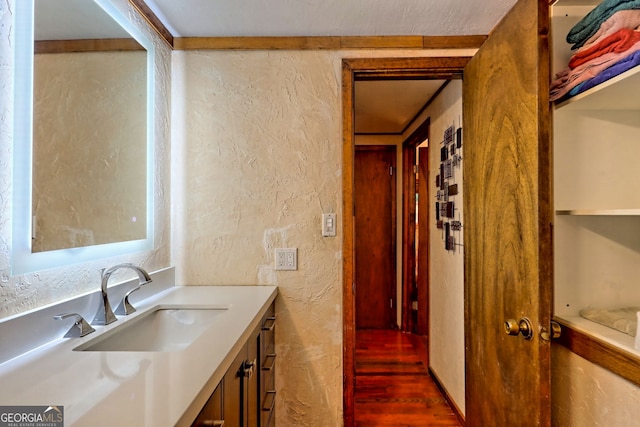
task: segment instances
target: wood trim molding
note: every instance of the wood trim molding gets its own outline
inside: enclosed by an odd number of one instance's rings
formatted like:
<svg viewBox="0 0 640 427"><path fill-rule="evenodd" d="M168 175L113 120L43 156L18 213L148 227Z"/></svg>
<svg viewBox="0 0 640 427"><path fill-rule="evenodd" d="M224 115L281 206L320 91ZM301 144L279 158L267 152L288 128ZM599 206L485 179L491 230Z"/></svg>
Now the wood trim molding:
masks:
<svg viewBox="0 0 640 427"><path fill-rule="evenodd" d="M132 38L121 38L116 39L84 39L62 40L47 40L35 41L34 46L34 53L38 54L53 53L92 52L121 51L144 51L144 48Z"/></svg>
<svg viewBox="0 0 640 427"><path fill-rule="evenodd" d="M640 387L640 361L638 357L604 341L598 339L590 335L573 328L562 321L562 319L556 318L555 320L561 324L562 329L560 337L555 341L581 357L614 373L624 378Z"/></svg>
<svg viewBox="0 0 640 427"><path fill-rule="evenodd" d="M344 59L354 71L354 79L359 80L409 79L431 78L429 79L454 79L462 77L462 71L471 58L459 56L461 57L428 57L386 58L382 59L368 58ZM429 73L424 72L428 69Z"/></svg>
<svg viewBox="0 0 640 427"><path fill-rule="evenodd" d="M445 47L445 43L437 43L430 46L401 41L407 37L278 37L220 37L174 38L156 17L146 15L137 7L136 3L145 4L140 0L129 0L162 38L175 50L194 50L198 49L221 50L306 50L389 49L393 48L404 49L425 49L448 48L455 49L465 47L463 42L459 45L453 40ZM36 53L44 53L137 50L143 49L134 39L85 39L83 40L52 40L36 42ZM459 39L461 37L452 37L446 39ZM426 38L418 37L415 41ZM157 20L157 24L153 24L153 20Z"/></svg>
<svg viewBox="0 0 640 427"><path fill-rule="evenodd" d="M423 37L423 49L448 49L471 48L479 49L488 37L487 35L468 35L466 36L427 36Z"/></svg>
<svg viewBox="0 0 640 427"><path fill-rule="evenodd" d="M173 50L174 44L174 37L171 33L165 26L162 22L148 6L144 0L129 0L129 2L141 15L157 33Z"/></svg>
<svg viewBox="0 0 640 427"><path fill-rule="evenodd" d="M415 148L430 137L430 126L431 118L429 115L403 142L403 146L406 147ZM433 101L449 82L448 81L440 87L425 106L422 111L426 110L426 109Z"/></svg>
<svg viewBox="0 0 640 427"><path fill-rule="evenodd" d="M208 50L339 50L362 49L446 49L479 48L486 39L487 35L474 35L470 36L331 36L309 37L177 37L173 39L173 47L177 50L193 50L197 49ZM133 2L140 2L143 0L129 0Z"/></svg>
<svg viewBox="0 0 640 427"><path fill-rule="evenodd" d="M453 411L462 427L466 427L466 422L464 414L462 412L450 395L447 390L442 384L439 378L436 373L432 369L430 365L428 369L429 374L440 391L445 398L449 405Z"/></svg>
<svg viewBox="0 0 640 427"><path fill-rule="evenodd" d="M424 249L428 247L429 228L429 209L422 209L429 204L424 200L418 202L423 206L416 213L415 195L421 187L424 194L428 194L428 182L423 179L416 183L414 168L416 161L416 150L419 145L430 137L431 117L427 117L403 142L403 205L403 254L403 301L406 305L403 309L403 330L421 335L428 335L428 315L429 257ZM413 324L412 307L412 299L408 295L415 280L416 298L418 305L417 323ZM425 110L450 81L448 79L429 100L421 111ZM428 171L428 159L421 159L418 166ZM415 270L416 264L418 268L418 277L412 277L410 273ZM415 229L417 222L419 228L418 240L415 239ZM421 246L422 242L422 248L418 250L418 259L414 256L416 248ZM416 214L420 215L420 219L416 222ZM424 223L421 228L421 221Z"/></svg>
<svg viewBox="0 0 640 427"><path fill-rule="evenodd" d="M354 181L355 142L354 133L354 71L348 62L343 61L342 66L343 146L342 184L343 190L342 222L343 242L342 252L343 262L343 407L344 427L355 427L355 383L356 379L355 350L356 345L355 334L355 256Z"/></svg>
<svg viewBox="0 0 640 427"><path fill-rule="evenodd" d="M402 312L401 331L409 333L413 333L415 329L412 306L412 301L414 297L413 293L415 282L415 276L416 260L415 256L416 242L415 235L416 227L416 184L414 167L416 163L416 154L415 147L403 146L402 155L403 162L402 167L402 248Z"/></svg>

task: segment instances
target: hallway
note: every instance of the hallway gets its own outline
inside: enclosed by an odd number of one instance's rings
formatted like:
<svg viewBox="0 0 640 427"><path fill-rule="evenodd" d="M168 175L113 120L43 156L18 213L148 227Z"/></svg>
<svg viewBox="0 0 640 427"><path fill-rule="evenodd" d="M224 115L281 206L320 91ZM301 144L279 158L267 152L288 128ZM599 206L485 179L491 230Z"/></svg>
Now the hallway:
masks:
<svg viewBox="0 0 640 427"><path fill-rule="evenodd" d="M402 333L396 330L356 330L356 372L355 413L356 427L388 427L462 426L440 391L428 373L427 355L425 345L420 336Z"/></svg>

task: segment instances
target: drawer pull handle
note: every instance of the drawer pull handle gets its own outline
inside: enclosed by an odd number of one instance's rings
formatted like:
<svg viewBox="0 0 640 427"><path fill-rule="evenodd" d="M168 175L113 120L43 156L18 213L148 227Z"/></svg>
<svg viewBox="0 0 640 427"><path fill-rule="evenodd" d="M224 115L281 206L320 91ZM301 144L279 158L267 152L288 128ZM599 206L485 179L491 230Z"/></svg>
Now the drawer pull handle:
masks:
<svg viewBox="0 0 640 427"><path fill-rule="evenodd" d="M267 391L266 394L265 398L263 399L262 410L266 412L271 411L273 410L275 403L275 398L276 392L277 391L273 390L271 391Z"/></svg>
<svg viewBox="0 0 640 427"><path fill-rule="evenodd" d="M198 427L224 427L226 421L222 420L205 420L198 424Z"/></svg>
<svg viewBox="0 0 640 427"><path fill-rule="evenodd" d="M267 354L264 361L263 365L261 369L264 371L268 371L273 370L275 366L275 362L276 354ZM270 362L269 366L266 362Z"/></svg>
<svg viewBox="0 0 640 427"><path fill-rule="evenodd" d="M246 377L250 379L253 377L254 372L256 365L256 361L255 359L252 361L247 361L249 360L244 361L242 366L241 369L241 377Z"/></svg>
<svg viewBox="0 0 640 427"><path fill-rule="evenodd" d="M275 316L273 317L267 317L262 327L262 331L271 331L274 329L275 325L276 318Z"/></svg>

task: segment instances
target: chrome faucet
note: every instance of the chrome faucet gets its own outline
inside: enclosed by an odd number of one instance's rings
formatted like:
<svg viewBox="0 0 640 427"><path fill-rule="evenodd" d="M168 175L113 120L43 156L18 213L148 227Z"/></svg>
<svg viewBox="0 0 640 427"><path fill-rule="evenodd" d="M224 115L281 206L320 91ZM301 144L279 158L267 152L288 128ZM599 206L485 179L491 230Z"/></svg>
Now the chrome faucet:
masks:
<svg viewBox="0 0 640 427"><path fill-rule="evenodd" d="M152 281L148 273L142 268L130 263L122 263L107 269L101 269L101 297L102 299L97 312L92 322L93 325L107 325L117 320L115 315L111 308L108 298L107 287L110 276L116 271L123 268L133 269L138 274L140 282L138 287L128 292L125 296L123 303L126 302L130 306L128 303L128 296L134 291L138 289L143 285Z"/></svg>

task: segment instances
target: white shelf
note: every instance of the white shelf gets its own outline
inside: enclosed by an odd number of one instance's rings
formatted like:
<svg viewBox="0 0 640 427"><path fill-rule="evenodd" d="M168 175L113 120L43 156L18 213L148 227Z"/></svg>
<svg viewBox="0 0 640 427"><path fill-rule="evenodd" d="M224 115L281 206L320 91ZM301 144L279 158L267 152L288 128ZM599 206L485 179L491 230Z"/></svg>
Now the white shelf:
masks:
<svg viewBox="0 0 640 427"><path fill-rule="evenodd" d="M611 209L595 210L582 209L578 210L556 210L556 215L577 216L640 216L640 209Z"/></svg>
<svg viewBox="0 0 640 427"><path fill-rule="evenodd" d="M592 88L560 103L555 104L555 109L572 110L640 110L640 96L636 96L640 83L640 66L635 67Z"/></svg>
<svg viewBox="0 0 640 427"><path fill-rule="evenodd" d="M553 6L555 7L560 6L595 6L603 1L601 0L555 0L552 5Z"/></svg>
<svg viewBox="0 0 640 427"><path fill-rule="evenodd" d="M554 316L559 323L564 324L580 332L584 333L611 345L617 347L626 352L640 358L640 351L634 348L634 337L605 326L586 319L580 316Z"/></svg>

